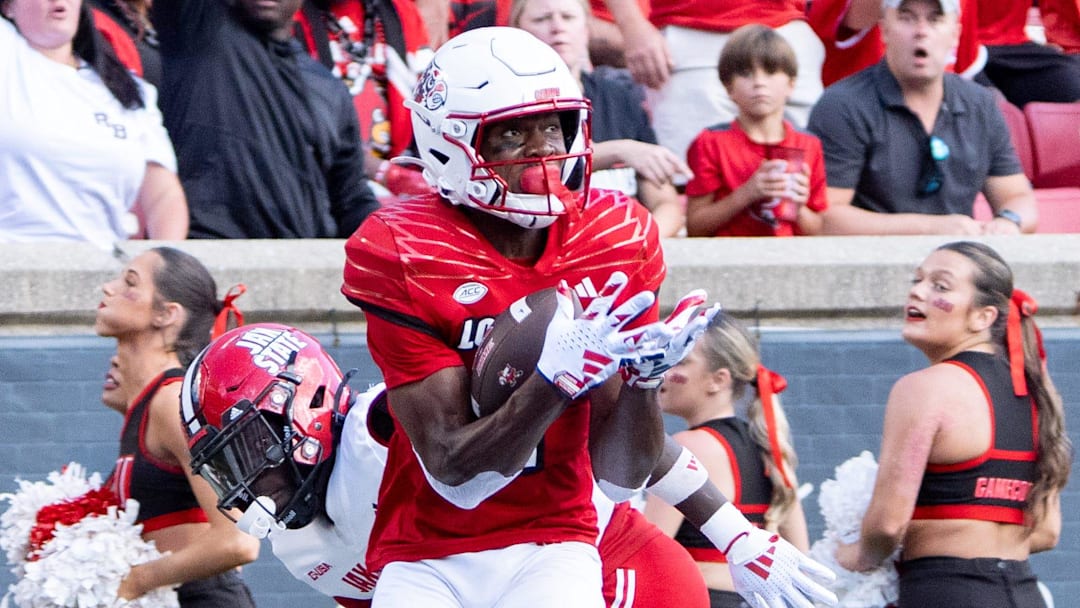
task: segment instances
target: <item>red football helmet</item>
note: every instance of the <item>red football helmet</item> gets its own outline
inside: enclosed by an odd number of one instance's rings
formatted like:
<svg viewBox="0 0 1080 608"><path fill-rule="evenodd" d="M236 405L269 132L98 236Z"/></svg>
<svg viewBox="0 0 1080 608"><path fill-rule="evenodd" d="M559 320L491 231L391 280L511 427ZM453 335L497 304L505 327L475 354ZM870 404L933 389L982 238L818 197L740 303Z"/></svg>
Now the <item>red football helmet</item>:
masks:
<svg viewBox="0 0 1080 608"><path fill-rule="evenodd" d="M208 481L219 497L219 508L247 510L260 495L270 497L276 506L275 521L289 528L299 528L309 523L321 507L318 495L329 469L338 431L354 398L338 367L314 337L292 327L268 323L241 326L222 335L199 354L188 368L181 388L181 414L189 442L193 470Z"/></svg>

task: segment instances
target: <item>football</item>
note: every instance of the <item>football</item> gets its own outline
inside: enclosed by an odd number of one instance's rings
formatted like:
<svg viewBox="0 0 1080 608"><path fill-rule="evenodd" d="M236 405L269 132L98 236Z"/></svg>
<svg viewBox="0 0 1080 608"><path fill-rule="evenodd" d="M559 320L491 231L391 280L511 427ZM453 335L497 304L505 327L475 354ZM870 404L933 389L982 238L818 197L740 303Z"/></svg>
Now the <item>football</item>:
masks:
<svg viewBox="0 0 1080 608"><path fill-rule="evenodd" d="M547 328L556 310L556 289L552 287L537 291L514 302L505 311L498 315L479 346L472 368L470 392L473 411L479 417L489 415L503 405L512 393L534 372L543 346ZM573 300L575 317L581 314L581 305L575 294Z"/></svg>

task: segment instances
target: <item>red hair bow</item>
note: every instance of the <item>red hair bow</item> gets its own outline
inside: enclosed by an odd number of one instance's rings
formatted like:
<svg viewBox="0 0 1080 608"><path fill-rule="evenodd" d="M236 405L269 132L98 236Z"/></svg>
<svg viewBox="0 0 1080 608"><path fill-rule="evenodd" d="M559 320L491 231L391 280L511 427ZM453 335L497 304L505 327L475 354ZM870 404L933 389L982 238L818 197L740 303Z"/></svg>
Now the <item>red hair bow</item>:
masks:
<svg viewBox="0 0 1080 608"><path fill-rule="evenodd" d="M783 392L787 386L787 381L783 376L759 364L757 376L757 387L764 414L770 450L774 465L779 472L786 486L792 489L793 485L788 477L784 466L779 442L773 395Z"/></svg>
<svg viewBox="0 0 1080 608"><path fill-rule="evenodd" d="M224 297L222 310L217 314L211 334L211 341L220 336L228 330L228 322L230 314L235 316L237 326L244 324L244 314L234 305L235 300L246 292L246 285L240 283L231 287Z"/></svg>
<svg viewBox="0 0 1080 608"><path fill-rule="evenodd" d="M1006 338L1011 375L1015 396L1022 396L1028 395L1027 385L1024 372L1024 359L1023 338L1021 328L1021 320L1026 317L1031 317L1038 311L1038 305L1035 299L1025 292L1019 289L1014 289L1010 301L1007 323ZM1038 354L1041 360L1045 360L1045 352L1040 331L1036 327L1035 331L1037 340Z"/></svg>

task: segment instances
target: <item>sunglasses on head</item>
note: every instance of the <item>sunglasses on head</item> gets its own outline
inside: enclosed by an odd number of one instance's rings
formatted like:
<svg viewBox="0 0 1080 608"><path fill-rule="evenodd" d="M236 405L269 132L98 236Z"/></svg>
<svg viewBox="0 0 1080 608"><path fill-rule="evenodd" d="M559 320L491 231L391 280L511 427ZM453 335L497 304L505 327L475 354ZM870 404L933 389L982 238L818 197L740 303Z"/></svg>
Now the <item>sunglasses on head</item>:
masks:
<svg viewBox="0 0 1080 608"><path fill-rule="evenodd" d="M950 152L948 145L936 135L930 137L928 143L927 154L924 158L923 169L918 184L917 195L922 196L932 195L940 190L944 179L943 162L949 158Z"/></svg>

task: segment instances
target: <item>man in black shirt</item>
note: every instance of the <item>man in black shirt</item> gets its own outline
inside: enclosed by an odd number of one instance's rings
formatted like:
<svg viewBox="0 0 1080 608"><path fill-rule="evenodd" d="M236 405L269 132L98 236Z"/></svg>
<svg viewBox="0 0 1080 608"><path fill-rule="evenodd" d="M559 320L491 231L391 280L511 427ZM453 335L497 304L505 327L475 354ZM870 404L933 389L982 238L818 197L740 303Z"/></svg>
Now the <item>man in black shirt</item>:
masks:
<svg viewBox="0 0 1080 608"><path fill-rule="evenodd" d="M153 3L152 20L159 33L164 70L160 105L178 156L179 172L190 205L192 238L341 238L349 236L378 203L365 182L357 120L348 90L324 67L309 57L292 37L292 19L302 0L159 0Z"/></svg>

